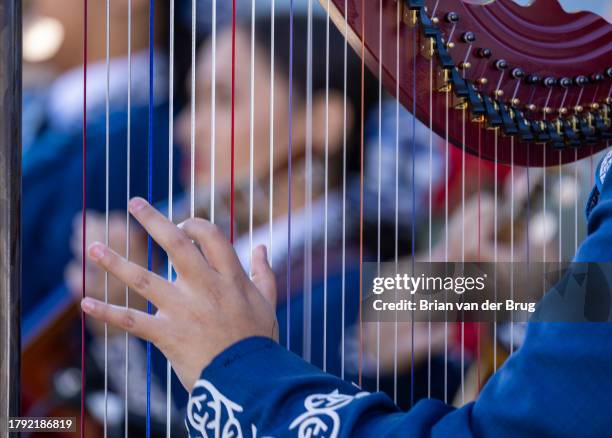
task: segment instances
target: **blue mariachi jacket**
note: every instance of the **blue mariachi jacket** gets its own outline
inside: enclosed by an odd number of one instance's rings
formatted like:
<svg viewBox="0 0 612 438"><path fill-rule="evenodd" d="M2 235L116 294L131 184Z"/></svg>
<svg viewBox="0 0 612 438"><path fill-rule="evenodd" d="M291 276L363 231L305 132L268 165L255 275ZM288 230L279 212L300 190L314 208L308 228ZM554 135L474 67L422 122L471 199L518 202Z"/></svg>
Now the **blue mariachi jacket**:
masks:
<svg viewBox="0 0 612 438"><path fill-rule="evenodd" d="M191 436L299 437L380 436L408 437L415 436L445 437L450 436L569 436L600 437L612 435L612 417L610 407L612 392L612 323L552 323L540 322L529 325L524 344L486 384L477 400L457 409L433 399L422 400L407 412L400 412L388 397L382 393L368 394L353 384L324 373L269 339L256 337L240 341L223 352L204 369L191 394L187 410L186 424ZM574 259L579 262L595 261L606 262L612 258L612 176L605 177L612 163L611 150L597 168L596 186L587 207L588 235Z"/></svg>

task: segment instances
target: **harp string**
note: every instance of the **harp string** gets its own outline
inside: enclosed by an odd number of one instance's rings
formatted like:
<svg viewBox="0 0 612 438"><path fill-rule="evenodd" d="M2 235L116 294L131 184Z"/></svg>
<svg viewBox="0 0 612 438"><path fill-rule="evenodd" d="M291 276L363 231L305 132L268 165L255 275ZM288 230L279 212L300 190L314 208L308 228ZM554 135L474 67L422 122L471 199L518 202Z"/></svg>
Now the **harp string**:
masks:
<svg viewBox="0 0 612 438"><path fill-rule="evenodd" d="M378 168L377 179L377 276L380 277L381 249L381 185L382 163L382 0L379 0L379 38L378 51L379 55L378 72L378 95L379 99L378 106L378 160L377 164ZM376 390L380 391L380 321L377 321L376 332Z"/></svg>
<svg viewBox="0 0 612 438"><path fill-rule="evenodd" d="M237 13L236 4L236 0L232 0L232 40L231 44L232 48L231 69L232 70L231 77L231 137L230 141L231 145L230 158L230 242L234 244L234 228L235 200L234 196L235 180L235 168L234 164L235 154L235 99L236 95L235 90L236 66L236 17ZM195 35L195 27L193 32Z"/></svg>
<svg viewBox="0 0 612 438"><path fill-rule="evenodd" d="M445 212L444 223L445 245L445 250L444 261L448 263L449 245L449 96L450 92L446 88L446 75L445 77L445 92L445 174ZM448 403L448 318L448 314L445 309L444 334L444 402ZM448 293L445 291L445 300L448 301Z"/></svg>
<svg viewBox="0 0 612 438"><path fill-rule="evenodd" d="M543 146L543 174L542 183L543 187L542 210L542 235L545 236L547 235L546 208L547 200L547 185L546 152ZM546 263L547 249L547 239L544 239L543 245L542 262ZM545 292L545 280L543 277L542 284L542 294L546 293ZM546 271L545 264L544 266L544 274Z"/></svg>
<svg viewBox="0 0 612 438"><path fill-rule="evenodd" d="M395 93L396 100L395 115L396 120L395 127L395 207L394 230L394 254L395 274L397 275L398 271L399 233L399 103L399 81L397 79ZM397 403L398 382L397 374L398 368L398 314L396 310L394 325L394 351L393 398L395 403ZM396 19L396 77L399 78L399 64L400 42L400 22L401 18L400 7L400 2L397 2ZM397 290L394 297L397 301Z"/></svg>
<svg viewBox="0 0 612 438"><path fill-rule="evenodd" d="M510 137L510 152L511 156L510 161L510 216L511 219L510 224L510 261L511 265L510 274L510 296L511 300L514 300L514 264L513 266L514 258L514 204L514 176L515 178L514 169L514 137ZM511 308L510 329L510 354L512 354L514 349L514 312Z"/></svg>
<svg viewBox="0 0 612 438"><path fill-rule="evenodd" d="M559 164L558 165L558 208L558 256L559 268L562 261L562 244L563 242L562 237L563 233L562 226L563 224L562 220L563 194L563 188L562 155L560 150L558 153Z"/></svg>
<svg viewBox="0 0 612 438"><path fill-rule="evenodd" d="M255 75L254 71L255 59L255 4L256 0L251 0L251 27L250 68L250 100L249 123L249 214L249 227L248 231L249 235L249 252L248 256L249 264L249 278L253 275L252 259L253 245L253 198L254 176L254 83Z"/></svg>
<svg viewBox="0 0 612 438"><path fill-rule="evenodd" d="M342 309L341 316L341 377L343 380L345 376L345 325L346 271L346 189L347 157L347 57L348 43L347 38L344 38L343 57L343 134L342 161L342 249L342 253L341 268L342 272L341 295L341 305ZM344 35L348 35L348 0L344 0Z"/></svg>
<svg viewBox="0 0 612 438"><path fill-rule="evenodd" d="M106 0L105 11L106 32L105 39L106 50L105 67L106 71L105 98L105 243L108 248L109 244L109 166L110 142L109 138L110 130L110 0ZM103 436L107 437L108 419L108 325L105 321L104 326L104 403L103 426ZM104 301L108 304L108 272L104 271Z"/></svg>
<svg viewBox="0 0 612 438"><path fill-rule="evenodd" d="M526 174L527 195L526 210L526 220L527 226L525 227L526 233L526 261L529 266L531 253L530 252L530 238L531 216L531 196L529 196L531 192L530 169L529 165L530 157L529 144L527 144L527 164L525 168Z"/></svg>
<svg viewBox="0 0 612 438"><path fill-rule="evenodd" d="M493 230L494 242L494 299L497 303L498 290L497 289L497 273L498 253L498 167L499 169L498 160L498 128L494 128L494 206L494 221L493 225L494 231ZM498 329L497 318L497 310L494 311L493 332L493 371L497 372L497 333Z"/></svg>
<svg viewBox="0 0 612 438"><path fill-rule="evenodd" d="M510 261L511 265L510 278L510 287L511 299L514 300L514 278L515 244L514 239L515 225L514 202L515 176L514 149L515 145L514 141L514 137L511 137L511 160L510 169L511 175L510 188L511 192L510 197L511 201L510 210L511 208L510 239ZM511 311L510 330L510 354L514 353L514 310ZM511 102L516 98L521 84L521 80L517 79ZM527 214L526 223L526 231L529 227L529 218ZM527 190L527 198L529 201L530 194L529 190ZM529 242L527 238L527 246L528 248Z"/></svg>
<svg viewBox="0 0 612 438"><path fill-rule="evenodd" d="M358 385L362 387L363 347L364 349L362 309L363 287L363 235L364 223L363 219L364 205L364 108L365 64L365 1L361 1L361 59L361 76L360 93L361 97L360 112L360 186L359 241L359 272L360 276L359 283L359 344L358 367Z"/></svg>
<svg viewBox="0 0 612 438"><path fill-rule="evenodd" d="M430 38L429 42L430 46L428 54L430 58L429 63L429 124L428 128L429 134L429 154L428 189L428 261L432 263L432 221L433 217L432 213L433 201L433 77L434 73L433 64L434 40ZM431 312L428 312L428 336L427 367L427 396L431 399L431 380L432 352L432 331ZM435 15L435 13L438 3L437 0L432 13L432 19Z"/></svg>
<svg viewBox="0 0 612 438"><path fill-rule="evenodd" d="M287 314L286 321L286 346L289 351L291 348L291 338L290 334L291 322L290 300L291 292L291 231L292 217L291 213L292 207L292 160L293 126L293 65L294 9L293 0L290 0L289 7L290 26L289 33L290 50L289 51L289 71L288 75L289 89L289 118L288 141L288 202L287 225L287 276L286 299L286 310Z"/></svg>
<svg viewBox="0 0 612 438"><path fill-rule="evenodd" d="M306 91L306 152L305 175L305 234L304 257L304 307L303 330L303 346L302 350L304 360L311 362L312 311L312 0L308 0L307 7L307 60L306 64L307 68Z"/></svg>
<svg viewBox="0 0 612 438"><path fill-rule="evenodd" d="M462 150L461 173L461 220L462 224L461 247L461 259L462 263L465 263L465 199L466 155L466 119L467 103L461 104L462 116ZM460 383L462 404L465 404L465 327L463 317L460 323L460 335L460 353L461 379ZM467 48L463 63L467 62L468 57L472 50L472 45L470 44ZM465 78L465 68L462 73L463 78Z"/></svg>
<svg viewBox="0 0 612 438"><path fill-rule="evenodd" d="M153 115L154 93L154 17L155 13L154 6L155 0L150 0L149 21L149 91L148 114L148 146L147 169L147 202L152 203L152 189L153 177L152 173L153 159ZM146 437L150 438L151 432L151 389L152 367L151 354L152 346L150 341L146 341ZM152 238L149 233L147 236L147 269L152 272ZM147 301L147 313L152 314L152 305L150 301Z"/></svg>
<svg viewBox="0 0 612 438"><path fill-rule="evenodd" d="M87 39L88 0L83 0L84 13L83 14L83 113L82 128L83 132L82 155L82 216L81 218L83 234L82 245L82 276L81 280L82 292L82 298L86 297L86 244L87 234L86 230L87 182ZM80 412L80 437L84 438L85 434L85 392L86 388L85 363L85 314L81 309L81 389Z"/></svg>
<svg viewBox="0 0 612 438"><path fill-rule="evenodd" d="M578 245L578 204L579 192L578 177L580 164L578 160L578 152L577 147L574 151L574 159L575 157L574 166L574 190L575 194L574 201L574 253L577 253Z"/></svg>
<svg viewBox="0 0 612 438"><path fill-rule="evenodd" d="M417 66L416 62L417 56L417 25L415 21L412 30L413 48L412 65L412 90L413 94L412 107L412 158L411 162L412 168L412 186L411 195L412 199L411 218L411 250L412 276L415 272L415 250L416 228L416 190L415 185L416 181L415 177L416 165L415 167L416 153L416 82ZM415 332L414 310L411 313L411 362L410 379L411 383L410 396L410 406L413 406L415 395L415 367L414 360L415 354L414 350Z"/></svg>
<svg viewBox="0 0 612 438"><path fill-rule="evenodd" d="M128 0L128 54L127 65L128 73L127 96L127 133L126 156L126 218L126 260L130 260L130 221L129 206L131 187L130 188L131 168L131 87L132 73L131 44L132 28L131 24L132 20L132 1ZM128 384L129 380L129 334L126 330L124 339L125 345L125 359L124 370L125 374L124 389L124 437L128 438L129 412L129 388ZM124 292L125 296L125 306L129 309L129 288L126 283Z"/></svg>
<svg viewBox="0 0 612 438"><path fill-rule="evenodd" d="M197 20L196 11L197 0L192 0L191 17L191 87L190 92L191 96L190 131L190 216L192 219L195 215L195 150L196 134L195 130L196 118L196 24Z"/></svg>
<svg viewBox="0 0 612 438"><path fill-rule="evenodd" d="M269 135L269 227L268 250L268 262L272 268L273 234L273 206L274 192L273 188L274 170L274 97L275 99L274 88L275 70L274 66L275 52L275 0L271 0L271 6L270 15L271 27L270 31L271 35L270 64L270 103L269 112L270 116ZM216 0L213 0L213 6L216 4ZM216 32L216 26L214 28Z"/></svg>
<svg viewBox="0 0 612 438"><path fill-rule="evenodd" d="M329 176L328 172L329 166L329 53L330 9L330 2L327 0L326 11L326 38L325 61L326 76L325 89L325 122L324 169L324 226L323 261L324 267L323 278L324 276L323 293L323 371L327 372L327 314L328 282L327 276L328 270L328 180Z"/></svg>
<svg viewBox="0 0 612 438"><path fill-rule="evenodd" d="M482 126L478 123L478 155L479 159L477 163L477 217L478 215L477 224L477 261L481 262L481 195L482 173L482 160L481 156L482 150ZM482 365L481 356L481 332L482 324L479 322L476 327L476 363L477 385L478 394L481 388L481 369Z"/></svg>
<svg viewBox="0 0 612 438"><path fill-rule="evenodd" d="M558 152L558 192L558 237L558 255L559 269L561 268L560 264L561 264L563 256L563 251L562 253L563 245L562 216L563 198L562 200L563 192L563 173L562 152L560 149ZM559 108L563 108L569 91L569 89L565 89Z"/></svg>
<svg viewBox="0 0 612 438"><path fill-rule="evenodd" d="M168 218L171 223L173 220L173 147L174 133L173 129L174 107L174 58L175 42L174 35L175 31L174 26L175 4L175 0L170 0L169 61L169 78L168 82L169 88L169 115L168 126L169 130L168 139ZM171 434L171 412L172 390L171 382L172 368L171 362L167 359L166 362L166 437L170 438ZM167 277L168 281L172 282L172 263L169 256L167 259Z"/></svg>
<svg viewBox="0 0 612 438"><path fill-rule="evenodd" d="M215 224L215 182L216 160L216 62L217 14L217 0L211 0L212 11L211 48L212 53L211 72L211 117L210 150L211 157L210 164L210 221Z"/></svg>

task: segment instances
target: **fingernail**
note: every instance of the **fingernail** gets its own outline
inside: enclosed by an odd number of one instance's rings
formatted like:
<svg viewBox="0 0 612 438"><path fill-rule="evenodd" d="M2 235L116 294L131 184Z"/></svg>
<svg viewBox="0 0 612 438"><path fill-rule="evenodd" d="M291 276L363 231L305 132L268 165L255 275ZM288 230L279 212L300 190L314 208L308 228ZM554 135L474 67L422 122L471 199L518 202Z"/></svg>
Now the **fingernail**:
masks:
<svg viewBox="0 0 612 438"><path fill-rule="evenodd" d="M81 307L83 310L84 311L88 313L93 312L95 305L92 299L88 298L84 298L81 302Z"/></svg>
<svg viewBox="0 0 612 438"><path fill-rule="evenodd" d="M104 245L99 242L93 242L89 247L88 251L90 258L97 261L103 258L105 251Z"/></svg>
<svg viewBox="0 0 612 438"><path fill-rule="evenodd" d="M130 200L130 211L134 213L139 211L143 209L147 204L147 203L144 199L139 197L136 197Z"/></svg>

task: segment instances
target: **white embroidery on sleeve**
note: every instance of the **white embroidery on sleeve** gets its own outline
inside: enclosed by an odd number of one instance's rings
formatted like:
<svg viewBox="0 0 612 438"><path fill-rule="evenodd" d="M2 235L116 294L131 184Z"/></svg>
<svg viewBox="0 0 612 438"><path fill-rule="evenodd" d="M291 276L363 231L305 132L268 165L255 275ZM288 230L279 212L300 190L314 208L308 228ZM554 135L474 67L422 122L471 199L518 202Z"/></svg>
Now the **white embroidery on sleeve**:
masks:
<svg viewBox="0 0 612 438"><path fill-rule="evenodd" d="M244 436L241 423L236 415L243 412L243 407L226 397L210 382L204 379L200 379L195 384L187 406L186 424L190 437L205 438L243 438ZM250 423L250 438L258 438L258 432L257 425ZM245 425L245 430L248 436L249 427ZM265 435L260 438L275 438Z"/></svg>
<svg viewBox="0 0 612 438"><path fill-rule="evenodd" d="M243 438L242 426L234 414L244 411L241 406L222 395L208 380L201 379L196 382L187 406L187 419L190 427L204 438Z"/></svg>
<svg viewBox="0 0 612 438"><path fill-rule="evenodd" d="M599 178L601 183L603 184L608 171L612 165L612 150L606 154L606 155L602 161L600 168Z"/></svg>
<svg viewBox="0 0 612 438"><path fill-rule="evenodd" d="M328 394L312 394L305 399L304 404L306 411L294 420L289 427L289 431L298 428L298 438L305 438L316 437L325 438L337 438L341 424L340 418L336 411L346 406L354 400L368 395L368 392L361 392L353 396L342 394L337 389Z"/></svg>

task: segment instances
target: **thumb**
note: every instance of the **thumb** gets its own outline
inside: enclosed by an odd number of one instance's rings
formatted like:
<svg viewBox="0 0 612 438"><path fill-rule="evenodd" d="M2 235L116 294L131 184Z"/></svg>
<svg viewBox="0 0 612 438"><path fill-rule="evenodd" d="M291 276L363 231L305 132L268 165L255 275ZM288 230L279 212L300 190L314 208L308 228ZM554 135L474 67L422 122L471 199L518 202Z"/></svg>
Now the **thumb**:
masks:
<svg viewBox="0 0 612 438"><path fill-rule="evenodd" d="M262 295L270 304L274 308L276 308L277 294L275 276L267 260L267 248L263 245L259 245L253 250L252 259L252 280Z"/></svg>

